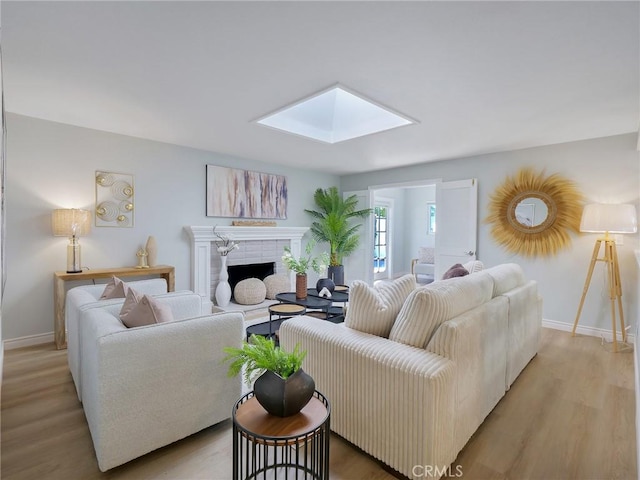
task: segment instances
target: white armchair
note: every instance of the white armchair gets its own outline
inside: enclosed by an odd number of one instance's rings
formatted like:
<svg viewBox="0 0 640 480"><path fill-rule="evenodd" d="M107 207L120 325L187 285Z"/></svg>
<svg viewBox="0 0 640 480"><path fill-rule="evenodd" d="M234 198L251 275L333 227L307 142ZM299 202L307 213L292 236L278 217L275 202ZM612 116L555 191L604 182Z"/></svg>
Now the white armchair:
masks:
<svg viewBox="0 0 640 480"><path fill-rule="evenodd" d="M241 346L244 335L244 315L239 311L188 318L184 316L201 308L201 296L192 293L188 295L161 296L156 298L171 307L175 321L127 329L118 318L120 304L87 310L83 313L80 344L82 361L81 377L83 406L92 438L100 470L105 471L197 432L230 417L233 405L241 394L241 376L227 377L227 365L222 363L224 346Z"/></svg>
<svg viewBox="0 0 640 480"><path fill-rule="evenodd" d="M80 318L83 312L90 309L101 308L112 305L117 305L121 307L124 302L124 298L99 300L105 288L105 284L75 286L67 292L65 303L65 321L67 332L67 349L68 363L76 389L79 400L82 400L81 394L80 336ZM150 279L145 280L126 282L132 287L143 294L156 295L167 293L167 284L165 279Z"/></svg>
<svg viewBox="0 0 640 480"><path fill-rule="evenodd" d="M411 273L417 276L418 275L428 275L433 277L435 264L435 249L432 247L419 247L418 252L418 258L412 259L411 266Z"/></svg>

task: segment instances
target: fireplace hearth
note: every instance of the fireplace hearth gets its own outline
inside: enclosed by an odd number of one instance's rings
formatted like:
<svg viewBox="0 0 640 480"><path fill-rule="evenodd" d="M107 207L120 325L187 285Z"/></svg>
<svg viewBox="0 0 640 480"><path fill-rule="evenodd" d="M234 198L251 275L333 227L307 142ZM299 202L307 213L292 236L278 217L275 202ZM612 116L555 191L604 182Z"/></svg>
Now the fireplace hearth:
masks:
<svg viewBox="0 0 640 480"><path fill-rule="evenodd" d="M231 265L227 268L229 276L228 281L230 285L232 294L237 283L245 279L252 278L256 278L263 280L268 276L275 273L276 262L267 262L265 263L260 263L236 265Z"/></svg>
<svg viewBox="0 0 640 480"><path fill-rule="evenodd" d="M218 225L215 232L226 236L239 243L240 248L228 256L227 267L243 264L264 263L276 263L275 273L286 272L281 260L283 246L289 246L294 256L301 256L301 240L303 236L309 229L308 227L277 227L255 226L226 226ZM221 265L220 258L215 248L215 240L219 239L213 232L213 226L185 226L191 241L191 289L202 297L204 311L209 311L213 305L212 300L219 278L218 278ZM295 281L295 272L289 272L292 287Z"/></svg>

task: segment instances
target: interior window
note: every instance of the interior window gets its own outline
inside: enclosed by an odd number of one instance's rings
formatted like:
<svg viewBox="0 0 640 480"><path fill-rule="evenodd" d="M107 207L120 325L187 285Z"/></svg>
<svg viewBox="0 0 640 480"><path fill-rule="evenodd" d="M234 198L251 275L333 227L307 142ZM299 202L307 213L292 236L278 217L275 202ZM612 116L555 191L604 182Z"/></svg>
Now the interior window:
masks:
<svg viewBox="0 0 640 480"><path fill-rule="evenodd" d="M388 262L387 252L388 250L388 208L377 204L374 208L374 274L378 277L387 272Z"/></svg>
<svg viewBox="0 0 640 480"><path fill-rule="evenodd" d="M427 203L428 211L428 223L427 234L434 235L436 232L436 203Z"/></svg>

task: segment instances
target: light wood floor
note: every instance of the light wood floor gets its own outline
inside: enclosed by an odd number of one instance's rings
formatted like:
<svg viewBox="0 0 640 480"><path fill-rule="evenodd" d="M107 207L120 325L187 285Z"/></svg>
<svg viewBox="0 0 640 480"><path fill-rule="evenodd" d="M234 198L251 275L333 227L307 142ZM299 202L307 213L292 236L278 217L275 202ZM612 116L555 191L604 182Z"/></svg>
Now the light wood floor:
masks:
<svg viewBox="0 0 640 480"><path fill-rule="evenodd" d="M601 347L598 339L587 337L571 338L568 333L543 329L540 351L459 455L453 466L460 466L464 479L637 479L636 460L634 388L632 353L611 354ZM87 425L68 370L65 351L56 351L52 344L5 352L1 415L1 475L4 480L25 479L150 479L183 480L200 479L227 480L231 471L231 427L228 421L103 474L98 470ZM381 465L334 434L331 441L331 480L377 480L394 478Z"/></svg>

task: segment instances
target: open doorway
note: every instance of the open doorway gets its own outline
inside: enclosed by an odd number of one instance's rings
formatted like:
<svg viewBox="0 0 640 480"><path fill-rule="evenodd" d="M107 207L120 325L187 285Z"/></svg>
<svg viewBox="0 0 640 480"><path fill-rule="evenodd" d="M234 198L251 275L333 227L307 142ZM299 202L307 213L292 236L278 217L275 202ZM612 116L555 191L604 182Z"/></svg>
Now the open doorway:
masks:
<svg viewBox="0 0 640 480"><path fill-rule="evenodd" d="M424 183L389 187L372 187L372 203L374 210L372 245L373 255L373 280L393 279L411 272L412 261L417 258L421 247L435 247L435 221L436 181L429 181ZM386 227L386 231L376 231L382 226ZM427 279L419 277L419 281Z"/></svg>
<svg viewBox="0 0 640 480"><path fill-rule="evenodd" d="M374 207L373 232L373 266L374 280L381 280L390 278L391 264L391 253L393 245L392 239L390 233L392 229L393 205L393 200L378 198L375 199Z"/></svg>

